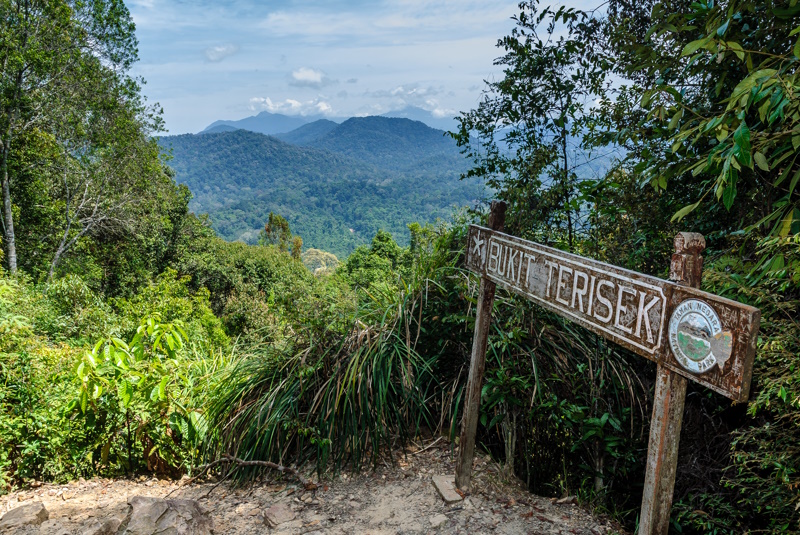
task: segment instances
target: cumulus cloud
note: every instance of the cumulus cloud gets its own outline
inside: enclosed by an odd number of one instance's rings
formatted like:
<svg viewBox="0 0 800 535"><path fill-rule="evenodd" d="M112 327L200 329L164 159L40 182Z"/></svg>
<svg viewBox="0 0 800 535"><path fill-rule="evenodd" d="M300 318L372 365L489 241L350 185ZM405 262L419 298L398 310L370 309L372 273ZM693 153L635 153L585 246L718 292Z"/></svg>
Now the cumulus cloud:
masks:
<svg viewBox="0 0 800 535"><path fill-rule="evenodd" d="M377 98L396 98L404 99L411 102L416 102L420 104L428 97L437 95L440 91L432 86L424 87L420 87L414 84L408 85L401 85L389 90L378 90L365 92L365 96Z"/></svg>
<svg viewBox="0 0 800 535"><path fill-rule="evenodd" d="M337 83L337 81L329 78L324 72L306 67L301 67L291 73L290 85L298 87L306 87L319 88Z"/></svg>
<svg viewBox="0 0 800 535"><path fill-rule="evenodd" d="M331 105L321 98L305 101L299 101L295 99L286 99L282 101L274 101L269 97L252 97L249 102L249 108L253 111L268 111L272 113L279 113L287 115L332 115L334 110Z"/></svg>
<svg viewBox="0 0 800 535"><path fill-rule="evenodd" d="M238 52L240 46L230 43L218 45L207 48L204 52L206 59L211 62L218 62Z"/></svg>
<svg viewBox="0 0 800 535"><path fill-rule="evenodd" d="M409 106L419 108L428 112L436 119L449 118L457 115L457 111L444 105L435 97L444 95L446 101L450 101L453 95L442 87L426 86L412 83L396 86L391 89L385 89L365 92L363 96L380 99L383 104L373 104L376 113L399 110Z"/></svg>

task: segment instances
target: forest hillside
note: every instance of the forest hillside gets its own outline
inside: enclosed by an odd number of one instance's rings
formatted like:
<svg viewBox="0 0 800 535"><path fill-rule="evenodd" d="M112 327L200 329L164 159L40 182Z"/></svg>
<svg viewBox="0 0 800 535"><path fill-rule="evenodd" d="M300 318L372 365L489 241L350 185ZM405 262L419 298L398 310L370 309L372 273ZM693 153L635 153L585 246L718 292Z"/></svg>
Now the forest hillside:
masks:
<svg viewBox="0 0 800 535"><path fill-rule="evenodd" d="M407 223L415 221L425 223L448 217L456 207L473 206L486 193L481 182L474 179L458 180L468 166L452 139L422 123L399 118L365 117L350 119L339 125L330 121L313 122L276 138L244 130L161 137L158 144L172 157L168 163L175 172L174 180L188 186L194 195L189 208L196 213L207 213L213 229L224 239L256 243L269 213L281 213L308 247L326 250L345 257L359 245L367 244L378 230L390 231L400 243L408 244Z"/></svg>

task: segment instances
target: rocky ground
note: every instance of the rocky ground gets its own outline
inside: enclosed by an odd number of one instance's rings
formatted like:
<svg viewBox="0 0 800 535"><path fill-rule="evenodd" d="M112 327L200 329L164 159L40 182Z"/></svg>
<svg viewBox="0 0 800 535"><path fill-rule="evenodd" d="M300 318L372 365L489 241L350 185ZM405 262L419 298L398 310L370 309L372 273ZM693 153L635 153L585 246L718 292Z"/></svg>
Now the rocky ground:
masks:
<svg viewBox="0 0 800 535"><path fill-rule="evenodd" d="M427 445L421 444L396 453L394 467L388 463L374 471L362 474L344 474L320 482L315 490L307 490L297 482L287 478L236 488L212 479L197 483L141 478L137 480L111 479L82 480L65 485L44 485L0 497L0 534L96 535L229 534L273 533L278 534L369 534L373 535L445 533L481 534L557 534L602 535L622 532L605 520L594 518L569 498L556 501L531 495L517 482L502 481L500 466L486 457L476 458L472 492L463 498L447 487L451 477L436 478L441 490L434 483L435 476L454 474L454 462L449 445L440 439Z"/></svg>

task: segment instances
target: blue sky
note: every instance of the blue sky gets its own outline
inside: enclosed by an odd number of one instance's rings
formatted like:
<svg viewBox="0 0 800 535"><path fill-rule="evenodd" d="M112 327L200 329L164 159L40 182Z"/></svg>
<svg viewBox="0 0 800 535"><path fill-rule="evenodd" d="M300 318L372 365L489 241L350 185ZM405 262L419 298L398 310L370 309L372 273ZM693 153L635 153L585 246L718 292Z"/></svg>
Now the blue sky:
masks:
<svg viewBox="0 0 800 535"><path fill-rule="evenodd" d="M196 132L218 119L239 119L263 111L296 115L325 114L337 117L385 113L409 105L425 108L438 116L452 116L477 104L484 80L501 72L491 64L501 51L494 44L514 27L510 18L518 13L517 0L378 0L370 1L272 0L259 2L255 0L125 0L137 26L140 60L133 72L146 80L144 91L150 101L162 104L169 134Z"/></svg>

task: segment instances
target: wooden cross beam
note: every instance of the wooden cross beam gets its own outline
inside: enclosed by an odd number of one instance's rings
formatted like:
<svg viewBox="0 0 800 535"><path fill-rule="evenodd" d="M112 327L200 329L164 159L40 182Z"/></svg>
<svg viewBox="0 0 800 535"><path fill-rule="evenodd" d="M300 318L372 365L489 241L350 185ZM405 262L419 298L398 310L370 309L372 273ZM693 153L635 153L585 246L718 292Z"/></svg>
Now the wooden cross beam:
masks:
<svg viewBox="0 0 800 535"><path fill-rule="evenodd" d="M492 306L496 285L515 292L560 315L657 363L658 370L639 534L665 534L668 528L687 378L736 401L744 401L748 398L760 318L758 309L699 290L705 241L700 234L680 233L676 236L669 281L599 262L504 234L500 231L504 221L505 203L493 203L489 228L470 226L466 253L466 267L481 276L481 282L456 475L456 485L463 490L469 489L483 373Z"/></svg>

